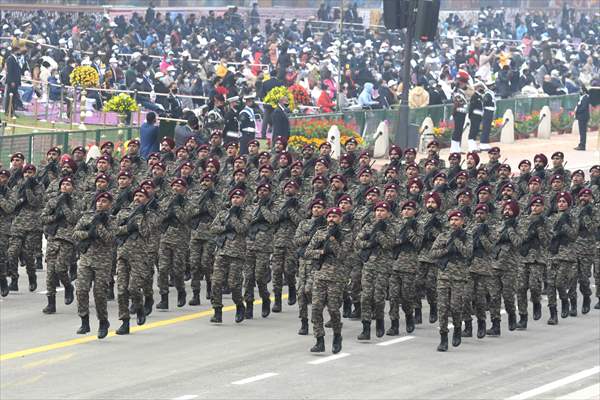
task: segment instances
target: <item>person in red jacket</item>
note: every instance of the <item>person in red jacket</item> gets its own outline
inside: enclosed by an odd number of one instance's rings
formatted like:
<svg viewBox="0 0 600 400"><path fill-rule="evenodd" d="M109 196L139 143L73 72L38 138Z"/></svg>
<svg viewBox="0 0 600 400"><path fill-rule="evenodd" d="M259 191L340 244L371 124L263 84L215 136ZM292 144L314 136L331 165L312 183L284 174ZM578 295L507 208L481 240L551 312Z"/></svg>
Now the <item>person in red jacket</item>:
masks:
<svg viewBox="0 0 600 400"><path fill-rule="evenodd" d="M330 97L328 91L328 87L326 84L322 84L321 87L322 90L317 102L317 106L319 107L321 111L325 113L332 113L336 105L335 104Z"/></svg>

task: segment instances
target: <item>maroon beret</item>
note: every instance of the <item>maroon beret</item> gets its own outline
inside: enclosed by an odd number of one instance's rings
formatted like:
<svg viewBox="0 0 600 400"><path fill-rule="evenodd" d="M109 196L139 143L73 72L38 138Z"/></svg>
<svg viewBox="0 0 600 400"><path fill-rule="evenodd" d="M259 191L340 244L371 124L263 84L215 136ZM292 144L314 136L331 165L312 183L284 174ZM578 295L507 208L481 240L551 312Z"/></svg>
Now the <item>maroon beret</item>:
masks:
<svg viewBox="0 0 600 400"><path fill-rule="evenodd" d="M480 204L477 204L474 210L474 212L476 212L480 210L485 211L487 213L489 212L489 208L487 204L483 203L478 203Z"/></svg>
<svg viewBox="0 0 600 400"><path fill-rule="evenodd" d="M328 209L326 213L326 216L328 216L331 214L335 214L339 216L342 216L343 213L341 209L337 207L332 207Z"/></svg>
<svg viewBox="0 0 600 400"><path fill-rule="evenodd" d="M272 190L272 185L267 181L263 181L258 185L256 189L256 194L262 188L264 188L270 191Z"/></svg>
<svg viewBox="0 0 600 400"><path fill-rule="evenodd" d="M436 203L438 208L442 207L441 206L442 200L438 192L431 191L433 192L429 192L424 196L423 201L425 204L431 197Z"/></svg>
<svg viewBox="0 0 600 400"><path fill-rule="evenodd" d="M525 164L531 167L531 162L529 160L525 159L521 161L520 162L518 165L519 169L523 163L524 164Z"/></svg>
<svg viewBox="0 0 600 400"><path fill-rule="evenodd" d="M410 188L411 185L416 184L417 184L420 190L422 191L423 189L423 184L422 179L414 177L416 178L411 178L407 183L407 188Z"/></svg>
<svg viewBox="0 0 600 400"><path fill-rule="evenodd" d="M244 190L239 188L238 188L231 190L229 193L229 199L230 199L234 196L239 196L244 197L246 194Z"/></svg>
<svg viewBox="0 0 600 400"><path fill-rule="evenodd" d="M253 145L258 146L256 147L260 147L260 142L258 140L254 139L248 142L248 146Z"/></svg>
<svg viewBox="0 0 600 400"><path fill-rule="evenodd" d="M113 197L111 193L107 192L101 192L95 196L95 201L97 202L98 200L103 198L108 200L112 202L113 201Z"/></svg>
<svg viewBox="0 0 600 400"><path fill-rule="evenodd" d="M25 164L23 167L23 172L30 171L36 172L36 167L32 164Z"/></svg>
<svg viewBox="0 0 600 400"><path fill-rule="evenodd" d="M454 217L464 218L464 215L462 211L457 210L453 210L448 213L448 220L449 220Z"/></svg>
<svg viewBox="0 0 600 400"><path fill-rule="evenodd" d="M475 162L475 165L478 165L480 161L480 158L478 154L474 152L470 152L468 153L467 154L467 158L472 157Z"/></svg>
<svg viewBox="0 0 600 400"><path fill-rule="evenodd" d="M585 188L581 190L580 190L578 194L578 197L582 197L584 195L593 195L593 193L591 189L589 188Z"/></svg>
<svg viewBox="0 0 600 400"><path fill-rule="evenodd" d="M281 136L277 136L274 140L274 143L280 142L282 145L287 146L288 142L288 139L285 137Z"/></svg>
<svg viewBox="0 0 600 400"><path fill-rule="evenodd" d="M86 151L85 148L82 146L78 146L74 148L73 149L71 153L72 154L73 154L78 151L84 153L85 155Z"/></svg>
<svg viewBox="0 0 600 400"><path fill-rule="evenodd" d="M59 182L59 187L65 182L70 182L68 183L74 184L74 182L73 178L69 176L64 176L66 177L61 178Z"/></svg>
<svg viewBox="0 0 600 400"><path fill-rule="evenodd" d="M140 187L149 186L153 188L157 187L151 179L146 179L148 180L145 180L140 183Z"/></svg>
<svg viewBox="0 0 600 400"><path fill-rule="evenodd" d="M552 153L551 159L554 159L556 157L562 159L564 159L564 153L560 151L559 151Z"/></svg>
<svg viewBox="0 0 600 400"><path fill-rule="evenodd" d="M209 158L206 163L208 166L208 164L212 164L218 172L220 169L220 162L218 159L214 158Z"/></svg>
<svg viewBox="0 0 600 400"><path fill-rule="evenodd" d="M488 150L488 154L495 153L500 153L500 148L496 146L493 147L492 147Z"/></svg>
<svg viewBox="0 0 600 400"><path fill-rule="evenodd" d="M540 184L543 182L539 176L533 176L529 179L528 184L530 184L534 182Z"/></svg>
<svg viewBox="0 0 600 400"><path fill-rule="evenodd" d="M175 147L175 141L170 137L166 136L161 139L161 144L164 143L166 143L171 149Z"/></svg>
<svg viewBox="0 0 600 400"><path fill-rule="evenodd" d="M390 210L390 205L388 202L384 201L378 201L375 205L374 209L381 208L382 208L388 211Z"/></svg>
<svg viewBox="0 0 600 400"><path fill-rule="evenodd" d="M140 193L144 195L144 196L148 198L150 196L146 189L142 188L144 187L139 187L133 192L134 196L138 193Z"/></svg>
<svg viewBox="0 0 600 400"><path fill-rule="evenodd" d="M379 189L378 188L374 186L375 187L371 187L365 192L365 196L366 196L371 193L375 193L378 197L381 194Z"/></svg>
<svg viewBox="0 0 600 400"><path fill-rule="evenodd" d="M407 200L409 201L405 201L402 206L402 210L406 208L411 208L416 209L417 207L417 206L416 202L412 200Z"/></svg>
<svg viewBox="0 0 600 400"><path fill-rule="evenodd" d="M546 156L542 153L541 153L534 155L534 162L541 161L544 165L544 166L548 164L548 160Z"/></svg>
<svg viewBox="0 0 600 400"><path fill-rule="evenodd" d="M25 156L21 152L17 152L17 153L12 154L10 161L12 162L15 158L21 159L23 161L25 160Z"/></svg>
<svg viewBox="0 0 600 400"><path fill-rule="evenodd" d="M101 146L100 149L102 150L106 147L110 147L114 148L114 143L110 141L106 141L108 142L104 142Z"/></svg>
<svg viewBox="0 0 600 400"><path fill-rule="evenodd" d="M562 198L562 199L566 200L569 205L569 206L573 204L573 198L570 192L558 192L556 196L556 201L557 201Z"/></svg>
<svg viewBox="0 0 600 400"><path fill-rule="evenodd" d="M392 145L389 150L389 155L395 154L393 153L400 155L398 156L402 156L402 151L401 147L396 145Z"/></svg>
<svg viewBox="0 0 600 400"><path fill-rule="evenodd" d="M339 202L346 201L350 203L353 204L353 201L351 196L347 194L344 194L340 196L338 200L338 205L341 203Z"/></svg>
<svg viewBox="0 0 600 400"><path fill-rule="evenodd" d="M451 160L455 160L460 161L461 159L461 153L455 152L454 153L450 153L448 159Z"/></svg>
<svg viewBox="0 0 600 400"><path fill-rule="evenodd" d="M509 208L510 208L512 212L515 217L519 215L520 211L520 209L518 203L514 200L511 199L506 202L504 206L504 209L508 207Z"/></svg>
<svg viewBox="0 0 600 400"><path fill-rule="evenodd" d="M47 156L50 152L54 152L60 155L61 153L61 152L60 148L59 148L55 146L51 148L47 151Z"/></svg>
<svg viewBox="0 0 600 400"><path fill-rule="evenodd" d="M324 200L320 198L314 198L310 203L308 209L312 209L315 205L318 205L324 208L325 208L326 205Z"/></svg>
<svg viewBox="0 0 600 400"><path fill-rule="evenodd" d="M323 183L327 183L327 181L325 177L321 175L317 175L312 179L312 183L315 183L317 181L322 181Z"/></svg>
<svg viewBox="0 0 600 400"><path fill-rule="evenodd" d="M180 178L176 178L171 182L171 186L178 184L182 186L187 188L187 184L186 180Z"/></svg>

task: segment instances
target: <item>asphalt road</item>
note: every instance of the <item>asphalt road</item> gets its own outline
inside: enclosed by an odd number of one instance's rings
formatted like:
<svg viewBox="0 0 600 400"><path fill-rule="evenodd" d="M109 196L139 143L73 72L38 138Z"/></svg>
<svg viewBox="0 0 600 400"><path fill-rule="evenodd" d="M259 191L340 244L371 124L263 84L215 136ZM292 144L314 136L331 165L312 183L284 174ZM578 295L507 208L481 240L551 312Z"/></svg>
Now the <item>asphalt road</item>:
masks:
<svg viewBox="0 0 600 400"><path fill-rule="evenodd" d="M500 338L463 339L463 344L444 353L435 352L439 337L436 324L427 323L428 311L424 310L424 322L409 336L375 338L367 343L360 343L355 339L361 328L358 321L344 321L342 354L331 356L331 330L327 332L325 353L317 355L308 352L315 339L311 336L298 336L297 306L290 307L284 302L284 312L260 319L260 306L255 306L256 319L235 325L233 307L225 308L223 325L216 326L208 323L212 313L205 299L200 307L186 307L165 312L154 311L142 329L134 328L131 335L118 337L113 334L103 340L96 340L97 321L92 317L92 335L81 336L74 334L79 325L75 304L65 307L60 292L57 299L58 313L50 316L41 313L45 300L44 293L26 293L22 291L0 300L0 399L171 399L188 400L208 398L265 399L410 399L527 399L531 398L600 399L600 311L594 309L587 315L561 320L558 326L546 326L548 315L546 306L542 320L530 322L528 331L509 332L504 319ZM118 327L116 302L110 302L111 331ZM175 293L171 292L171 304L175 303ZM39 282L45 282L40 273Z"/></svg>

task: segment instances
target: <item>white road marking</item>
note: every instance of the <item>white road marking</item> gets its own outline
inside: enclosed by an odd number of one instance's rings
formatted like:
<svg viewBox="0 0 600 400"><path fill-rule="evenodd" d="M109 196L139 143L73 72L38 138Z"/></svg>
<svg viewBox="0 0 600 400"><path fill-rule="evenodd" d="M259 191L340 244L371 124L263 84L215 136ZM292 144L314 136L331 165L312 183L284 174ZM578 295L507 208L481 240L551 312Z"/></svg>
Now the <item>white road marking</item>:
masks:
<svg viewBox="0 0 600 400"><path fill-rule="evenodd" d="M47 291L45 290L43 291L36 292L39 294L40 294L44 295L47 294ZM62 292L66 289L62 288L58 288L57 287L56 292Z"/></svg>
<svg viewBox="0 0 600 400"><path fill-rule="evenodd" d="M199 397L198 395L182 395L184 396L177 397L172 400L191 400L195 399Z"/></svg>
<svg viewBox="0 0 600 400"><path fill-rule="evenodd" d="M600 382L595 384L587 387L558 398L558 400L592 400L600 398Z"/></svg>
<svg viewBox="0 0 600 400"><path fill-rule="evenodd" d="M312 361L308 362L308 364L315 365L317 365L325 363L350 356L350 354L348 353L340 353L334 355L322 358Z"/></svg>
<svg viewBox="0 0 600 400"><path fill-rule="evenodd" d="M254 382L272 377L278 375L277 373L269 372L252 377L233 382L231 383L234 385L242 385Z"/></svg>
<svg viewBox="0 0 600 400"><path fill-rule="evenodd" d="M577 373L555 381L539 387L520 394L518 394L507 399L508 400L522 400L531 398L569 384L596 374L600 373L600 366L596 366L586 370L581 371Z"/></svg>
<svg viewBox="0 0 600 400"><path fill-rule="evenodd" d="M406 336L402 337L375 344L378 346L387 346L398 343L407 341L416 338L413 336Z"/></svg>
<svg viewBox="0 0 600 400"><path fill-rule="evenodd" d="M502 309L500 312L501 315L506 315L507 314L506 310Z"/></svg>

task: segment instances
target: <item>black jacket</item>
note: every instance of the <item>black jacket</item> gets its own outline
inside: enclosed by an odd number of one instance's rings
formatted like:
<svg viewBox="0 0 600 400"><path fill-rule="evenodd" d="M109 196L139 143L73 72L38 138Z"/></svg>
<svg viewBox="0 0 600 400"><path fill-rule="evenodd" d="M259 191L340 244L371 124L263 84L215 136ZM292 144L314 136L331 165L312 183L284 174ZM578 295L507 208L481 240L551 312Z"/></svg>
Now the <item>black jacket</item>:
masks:
<svg viewBox="0 0 600 400"><path fill-rule="evenodd" d="M11 54L6 60L6 82L8 86L14 82L18 88L21 84L21 77L22 73L20 65L14 54Z"/></svg>
<svg viewBox="0 0 600 400"><path fill-rule="evenodd" d="M290 127L289 120L285 112L284 112L279 105L273 112L271 117L272 119L272 137L274 138L278 136L283 136L281 137L289 138L290 134Z"/></svg>

